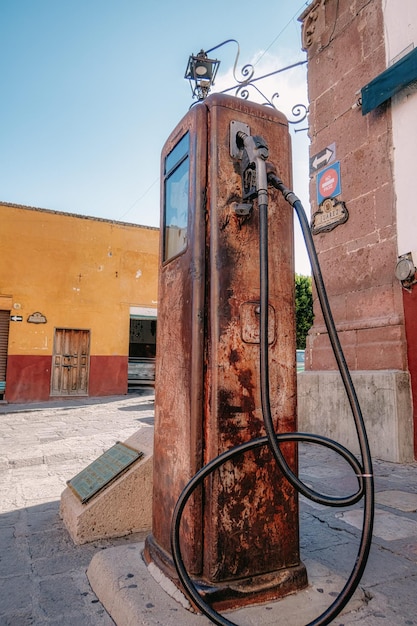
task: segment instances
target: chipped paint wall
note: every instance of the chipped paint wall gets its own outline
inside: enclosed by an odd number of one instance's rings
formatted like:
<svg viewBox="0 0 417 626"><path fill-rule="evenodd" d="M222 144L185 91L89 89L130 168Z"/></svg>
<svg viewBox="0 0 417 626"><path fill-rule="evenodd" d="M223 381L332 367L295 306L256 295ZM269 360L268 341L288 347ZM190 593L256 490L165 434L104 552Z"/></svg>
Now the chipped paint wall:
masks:
<svg viewBox="0 0 417 626"><path fill-rule="evenodd" d="M110 393L125 393L127 389L127 365L129 345L130 306L156 307L159 229L2 203L0 207L1 228L0 307L12 309L9 333L5 400L14 402L48 399L50 394L51 363L56 328L85 329L90 331L89 395L106 395ZM46 319L46 323L33 323L27 319L35 313L39 313Z"/></svg>
<svg viewBox="0 0 417 626"><path fill-rule="evenodd" d="M417 156L417 148L415 124L417 100L417 84L413 82L394 96L391 101L392 126L394 155L393 162L393 179L395 188L398 250L398 256L411 254L415 265L417 264L417 213L414 207L414 191L413 186ZM402 0L399 12L399 3L394 0L383 0L384 27L387 67L404 55L417 47L417 5L415 0ZM415 349L417 341L417 285L414 284L411 289L402 289L407 343L408 369L410 374L414 417L414 452L417 459L417 353Z"/></svg>
<svg viewBox="0 0 417 626"><path fill-rule="evenodd" d="M417 83L412 83L392 98L391 107L394 153L393 166L396 198L398 240L398 255L414 252L417 259L417 213L414 209L410 210L410 198L413 194L411 190L415 174L415 165L417 158L417 142L412 140L412 133L415 126L415 115L417 103ZM383 0L383 5L386 60L387 67L417 46L417 3L413 0L402 0L400 12L397 0Z"/></svg>

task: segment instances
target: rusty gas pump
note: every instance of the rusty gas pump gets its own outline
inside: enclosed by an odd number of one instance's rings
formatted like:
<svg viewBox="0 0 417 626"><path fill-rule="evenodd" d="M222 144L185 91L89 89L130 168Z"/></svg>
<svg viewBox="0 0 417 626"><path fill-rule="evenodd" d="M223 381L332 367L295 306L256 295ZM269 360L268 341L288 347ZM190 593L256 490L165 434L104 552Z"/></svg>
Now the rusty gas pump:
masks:
<svg viewBox="0 0 417 626"><path fill-rule="evenodd" d="M195 473L211 459L234 446L264 434L259 381L260 301L259 272L259 218L253 207L256 171L245 160L244 136L268 136L269 149L279 158L281 170L287 179L291 179L290 140L286 118L276 110L225 95L213 95L192 108L169 137L162 152L162 214L161 261L158 304L159 318L155 399L154 482L152 535L147 539L147 556L175 581L176 577L170 558L170 529L173 510L182 488ZM263 448L224 466L194 495L184 515L182 544L187 565L219 607L228 607L286 594L306 585L306 573L299 556L297 493L282 477L268 449ZM270 237L273 242L270 258L269 322L268 335L272 409L276 432L296 431L296 389L294 296L293 225L292 210L275 190L269 206ZM295 444L285 444L285 457L295 472L297 464Z"/></svg>
<svg viewBox="0 0 417 626"><path fill-rule="evenodd" d="M291 181L291 150L287 119L276 110L217 93L196 104L172 132L163 149L161 163L161 237L158 312L159 318L156 366L153 512L152 533L145 542L145 557L188 594L189 598L216 624L233 624L216 611L281 597L306 586L308 574L300 559L298 521L298 491L315 502L331 506L348 506L365 497L364 529L355 566L343 590L325 613L311 624L327 625L348 602L360 580L369 552L373 518L373 478L369 449L361 412L335 329L309 227L297 197L281 181ZM293 237L293 207L299 217L309 253L318 294L333 350L343 379L357 429L363 465L345 447L322 436L296 432L296 386ZM319 494L297 478L297 442L307 442L326 446L341 455L352 468L358 480L358 491L348 496L335 497ZM268 153L279 166L279 176L267 163Z"/></svg>

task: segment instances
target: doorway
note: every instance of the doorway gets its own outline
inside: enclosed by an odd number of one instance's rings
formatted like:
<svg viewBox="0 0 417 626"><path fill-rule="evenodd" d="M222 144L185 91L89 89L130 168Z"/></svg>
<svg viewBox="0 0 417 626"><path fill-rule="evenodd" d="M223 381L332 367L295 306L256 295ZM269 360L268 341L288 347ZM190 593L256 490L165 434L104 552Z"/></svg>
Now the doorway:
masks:
<svg viewBox="0 0 417 626"><path fill-rule="evenodd" d="M156 334L157 322L156 318L140 317L131 317L130 322L129 355L128 366L128 387L131 388L140 385L154 385L155 375Z"/></svg>
<svg viewBox="0 0 417 626"><path fill-rule="evenodd" d="M90 338L90 331L77 329L59 329L55 329L54 346L54 352L52 358L51 387L51 396L61 396L70 395L79 396L88 394L89 362Z"/></svg>

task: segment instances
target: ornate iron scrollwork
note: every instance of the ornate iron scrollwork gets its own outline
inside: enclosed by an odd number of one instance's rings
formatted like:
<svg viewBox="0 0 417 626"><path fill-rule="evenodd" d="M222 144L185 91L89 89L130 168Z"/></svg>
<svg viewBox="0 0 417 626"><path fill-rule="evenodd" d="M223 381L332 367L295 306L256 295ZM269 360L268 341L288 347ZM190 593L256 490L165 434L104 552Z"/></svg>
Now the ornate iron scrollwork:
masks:
<svg viewBox="0 0 417 626"><path fill-rule="evenodd" d="M255 77L255 68L253 64L245 64L240 71L240 76L237 75L237 66L240 54L240 47L238 41L234 39L229 39L204 52L208 55L225 44L232 43L236 44L237 50L232 72L236 83L230 87L220 90L220 93L227 93L231 92L236 96L247 100L254 90L263 100L262 104L278 109L274 102L281 96L277 91L270 98L261 90L258 84L261 81L284 72L306 64L307 60L300 61L274 71ZM308 106L301 103L297 103L292 107L291 111L293 118L288 120L289 124L295 125L299 124L305 120L308 114ZM308 130L304 128L302 129L295 129L295 133L298 130ZM214 80L213 82L210 87L214 85Z"/></svg>

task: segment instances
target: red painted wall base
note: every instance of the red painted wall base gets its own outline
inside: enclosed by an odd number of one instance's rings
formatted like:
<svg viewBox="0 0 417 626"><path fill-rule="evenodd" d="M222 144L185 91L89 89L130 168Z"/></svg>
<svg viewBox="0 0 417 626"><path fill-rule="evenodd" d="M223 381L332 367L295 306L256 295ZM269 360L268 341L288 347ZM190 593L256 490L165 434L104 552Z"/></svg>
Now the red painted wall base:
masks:
<svg viewBox="0 0 417 626"><path fill-rule="evenodd" d="M45 356L9 355L7 361L6 388L4 398L8 403L26 403L53 400L56 396L50 396L51 362L51 355ZM88 392L89 397L116 395L122 395L127 393L127 378L128 356L91 356L90 361L89 387ZM73 397L71 394L65 397Z"/></svg>
<svg viewBox="0 0 417 626"><path fill-rule="evenodd" d="M412 394L414 425L414 455L417 460L417 352L416 348L417 344L417 290L414 289L410 292L403 290L403 298L405 318L405 322L407 345L408 367L410 373Z"/></svg>
<svg viewBox="0 0 417 626"><path fill-rule="evenodd" d="M128 365L128 356L103 356L91 355L90 360L89 396L93 397L98 396L118 395L127 393Z"/></svg>

